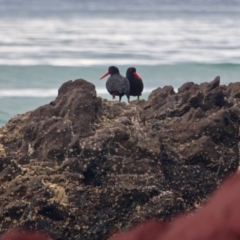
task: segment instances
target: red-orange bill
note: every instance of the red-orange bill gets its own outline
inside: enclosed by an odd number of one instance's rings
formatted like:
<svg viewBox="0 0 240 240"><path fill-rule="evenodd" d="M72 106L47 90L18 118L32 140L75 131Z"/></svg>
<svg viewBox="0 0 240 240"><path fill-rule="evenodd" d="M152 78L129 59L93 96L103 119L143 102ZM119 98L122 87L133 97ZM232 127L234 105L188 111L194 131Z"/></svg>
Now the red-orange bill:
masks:
<svg viewBox="0 0 240 240"><path fill-rule="evenodd" d="M109 75L109 72L105 73L100 79L102 79L108 75Z"/></svg>
<svg viewBox="0 0 240 240"><path fill-rule="evenodd" d="M135 72L133 72L133 74L137 79L142 80L142 78Z"/></svg>

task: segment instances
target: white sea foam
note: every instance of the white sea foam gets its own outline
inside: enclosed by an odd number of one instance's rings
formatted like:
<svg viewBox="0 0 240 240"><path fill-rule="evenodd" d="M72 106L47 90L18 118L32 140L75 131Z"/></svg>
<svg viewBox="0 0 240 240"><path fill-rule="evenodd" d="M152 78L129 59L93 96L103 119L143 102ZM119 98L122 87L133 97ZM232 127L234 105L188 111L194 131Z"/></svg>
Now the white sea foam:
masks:
<svg viewBox="0 0 240 240"><path fill-rule="evenodd" d="M235 18L219 18L213 19L209 17L201 19L178 18L172 19L121 19L99 18L74 18L65 19L55 19L51 18L43 19L11 19L0 18L0 29L1 33L0 44L0 65L42 65L65 66L81 66L104 65L116 64L117 65L153 65L179 63L185 62L206 63L240 63L240 32Z"/></svg>
<svg viewBox="0 0 240 240"><path fill-rule="evenodd" d="M39 98L52 97L57 96L57 90L55 89L1 89L0 92L0 96L1 98L6 97L28 97Z"/></svg>
<svg viewBox="0 0 240 240"><path fill-rule="evenodd" d="M26 97L37 98L56 97L58 92L58 90L56 89L4 89L0 90L0 98L13 97ZM102 95L108 94L107 90L104 88L96 88L97 94ZM144 93L149 93L154 89L150 88L145 88L143 92Z"/></svg>

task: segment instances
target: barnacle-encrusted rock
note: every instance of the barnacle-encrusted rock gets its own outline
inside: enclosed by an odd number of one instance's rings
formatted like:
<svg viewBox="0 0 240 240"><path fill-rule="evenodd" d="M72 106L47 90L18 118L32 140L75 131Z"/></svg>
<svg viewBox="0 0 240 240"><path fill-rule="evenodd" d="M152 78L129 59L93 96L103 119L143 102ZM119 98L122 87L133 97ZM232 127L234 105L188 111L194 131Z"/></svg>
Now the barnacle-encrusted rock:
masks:
<svg viewBox="0 0 240 240"><path fill-rule="evenodd" d="M239 85L221 86L219 76L213 82L199 84L185 83L176 94L172 86L155 89L150 95L148 100L135 101L130 104L108 101L96 96L95 86L82 79L66 82L60 87L57 98L52 102L26 114L16 116L0 129L0 233L9 228L39 229L47 233L54 239L105 239L120 229L129 228L134 224L150 218L169 220L180 213L192 210L201 204L226 176L235 172L238 167L238 136L240 109L238 102Z"/></svg>
<svg viewBox="0 0 240 240"><path fill-rule="evenodd" d="M239 207L240 195L239 187L240 181L240 174L236 174L221 185L221 187L211 197L209 202L195 211L194 214L184 214L175 219L170 223L164 223L160 221L149 221L140 224L132 229L128 232L122 232L113 236L108 240L145 240L149 239L154 240L197 240L201 239L208 240L221 240L225 239L230 240L234 240L239 239L240 229L240 205Z"/></svg>

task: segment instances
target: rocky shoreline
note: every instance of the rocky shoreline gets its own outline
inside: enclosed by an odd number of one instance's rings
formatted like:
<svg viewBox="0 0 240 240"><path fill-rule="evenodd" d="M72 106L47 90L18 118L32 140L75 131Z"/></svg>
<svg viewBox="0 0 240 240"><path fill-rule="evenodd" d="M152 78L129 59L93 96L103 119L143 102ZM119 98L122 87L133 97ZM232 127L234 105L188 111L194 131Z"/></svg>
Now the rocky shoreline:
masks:
<svg viewBox="0 0 240 240"><path fill-rule="evenodd" d="M4 127L0 128L0 233L10 228L18 228L43 231L55 239L106 239L119 230L130 228L134 225L147 219L171 220L178 214L191 211L199 207L226 177L236 172L239 164L239 154L240 82L220 86L220 77L216 77L212 82L199 84L189 82L180 87L176 94L172 86L167 86L154 90L147 100L134 101L129 104L108 101L97 96L94 85L82 79L66 82L59 89L57 99L32 111L12 118Z"/></svg>

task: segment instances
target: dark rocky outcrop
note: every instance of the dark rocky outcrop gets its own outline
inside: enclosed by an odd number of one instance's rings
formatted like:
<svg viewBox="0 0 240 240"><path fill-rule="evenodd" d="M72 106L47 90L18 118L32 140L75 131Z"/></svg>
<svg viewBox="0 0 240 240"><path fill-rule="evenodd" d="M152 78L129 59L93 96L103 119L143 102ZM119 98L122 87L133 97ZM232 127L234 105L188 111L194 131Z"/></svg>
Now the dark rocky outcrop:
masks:
<svg viewBox="0 0 240 240"><path fill-rule="evenodd" d="M177 215L199 207L225 177L235 172L238 167L238 149L240 106L238 102L240 86L236 83L221 87L219 76L211 82L199 84L185 83L176 94L172 86L155 89L150 95L148 100L135 101L128 105L122 102L111 102L97 97L94 85L82 79L66 82L60 87L57 98L52 102L26 114L16 116L0 129L0 231L2 232L9 228L37 229L46 232L54 239L105 239L121 229L127 229L136 223L152 218L168 221Z"/></svg>

